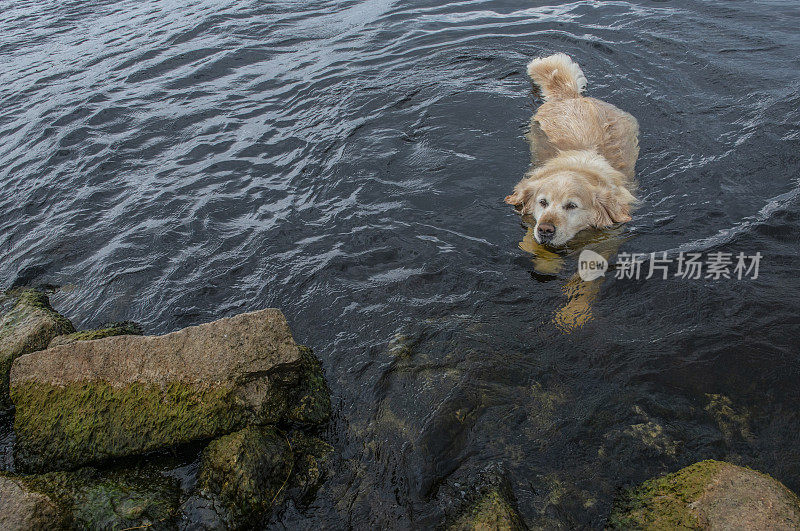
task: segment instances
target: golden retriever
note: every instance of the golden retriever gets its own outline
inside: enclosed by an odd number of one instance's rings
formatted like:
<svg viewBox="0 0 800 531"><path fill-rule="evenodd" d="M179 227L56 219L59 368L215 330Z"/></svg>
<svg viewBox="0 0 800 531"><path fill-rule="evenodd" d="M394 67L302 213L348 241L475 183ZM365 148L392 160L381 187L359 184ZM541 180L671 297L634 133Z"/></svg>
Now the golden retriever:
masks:
<svg viewBox="0 0 800 531"><path fill-rule="evenodd" d="M534 238L540 243L555 246L564 245L580 231L589 227L602 228L630 221L630 212L636 201L632 192L635 188L634 169L638 154L638 123L633 116L608 103L580 95L586 85L586 78L578 65L567 55L560 53L548 57L534 59L527 67L528 74L541 91L544 101L533 117L528 137L536 164L515 187L513 193L505 198L505 202L518 207L521 214L531 214L535 219Z"/></svg>

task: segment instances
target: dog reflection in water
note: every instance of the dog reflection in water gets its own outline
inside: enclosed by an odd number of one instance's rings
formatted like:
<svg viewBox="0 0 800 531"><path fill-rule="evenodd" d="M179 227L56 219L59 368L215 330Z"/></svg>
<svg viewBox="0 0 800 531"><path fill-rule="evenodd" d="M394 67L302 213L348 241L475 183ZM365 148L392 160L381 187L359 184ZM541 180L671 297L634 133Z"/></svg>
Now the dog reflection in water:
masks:
<svg viewBox="0 0 800 531"><path fill-rule="evenodd" d="M552 319L553 324L564 332L568 333L582 326L592 319L592 307L599 294L604 277L589 281L584 281L577 272L577 257L581 250L590 249L604 257L607 261L616 254L620 246L625 240L622 227L600 232L584 232L574 239L571 246L560 254L539 243L534 235L535 220L530 219L527 225L528 229L519 246L522 250L532 254L535 272L542 276L560 277L562 272L568 267L575 271L562 287L562 292L566 297L566 303L556 311Z"/></svg>

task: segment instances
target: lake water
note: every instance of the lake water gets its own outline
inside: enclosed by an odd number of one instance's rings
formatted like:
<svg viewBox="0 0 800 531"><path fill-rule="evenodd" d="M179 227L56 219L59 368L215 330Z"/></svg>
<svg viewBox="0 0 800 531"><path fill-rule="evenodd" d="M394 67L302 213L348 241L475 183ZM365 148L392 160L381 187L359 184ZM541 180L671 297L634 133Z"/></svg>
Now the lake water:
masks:
<svg viewBox="0 0 800 531"><path fill-rule="evenodd" d="M457 511L482 473L504 475L529 526L601 527L619 489L705 458L725 459L770 473L800 491L800 291L798 246L800 225L800 9L795 2L666 1L545 3L534 1L67 1L10 2L0 13L0 285L59 285L50 300L81 329L114 320L136 320L154 335L272 305L285 311L298 341L311 346L323 362L336 409L326 436L337 449L331 475L310 507L285 507L269 521L274 528L424 527L442 524ZM575 282L576 251L553 256L533 246L524 220L502 201L531 163L524 132L536 104L524 66L533 56L566 51L581 65L589 81L588 94L616 104L639 118L641 154L637 168L641 204L630 224L605 238L613 267L594 288ZM762 255L757 278L676 278L680 253ZM622 253L664 253L674 261L667 277L618 278Z"/></svg>

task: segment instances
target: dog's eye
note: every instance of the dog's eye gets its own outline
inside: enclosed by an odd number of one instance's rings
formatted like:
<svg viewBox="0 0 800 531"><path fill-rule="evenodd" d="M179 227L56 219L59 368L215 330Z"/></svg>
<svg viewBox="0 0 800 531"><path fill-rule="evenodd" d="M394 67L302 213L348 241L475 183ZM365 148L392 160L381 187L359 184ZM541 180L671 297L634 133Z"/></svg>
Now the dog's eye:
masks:
<svg viewBox="0 0 800 531"><path fill-rule="evenodd" d="M577 206L574 202L570 202L566 204L564 208L568 210L574 209L578 207Z"/></svg>
<svg viewBox="0 0 800 531"><path fill-rule="evenodd" d="M547 200L543 199L542 198L539 202L539 204L543 207L547 207L548 205L548 204Z"/></svg>

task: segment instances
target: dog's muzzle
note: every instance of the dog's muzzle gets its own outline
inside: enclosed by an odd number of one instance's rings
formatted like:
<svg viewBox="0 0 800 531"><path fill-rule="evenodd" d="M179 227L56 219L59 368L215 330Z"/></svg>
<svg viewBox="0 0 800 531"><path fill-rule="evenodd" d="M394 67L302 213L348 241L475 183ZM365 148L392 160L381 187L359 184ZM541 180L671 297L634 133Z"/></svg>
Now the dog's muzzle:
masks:
<svg viewBox="0 0 800 531"><path fill-rule="evenodd" d="M537 234L540 242L545 243L549 242L554 238L556 230L555 226L548 223L538 224L537 230Z"/></svg>

